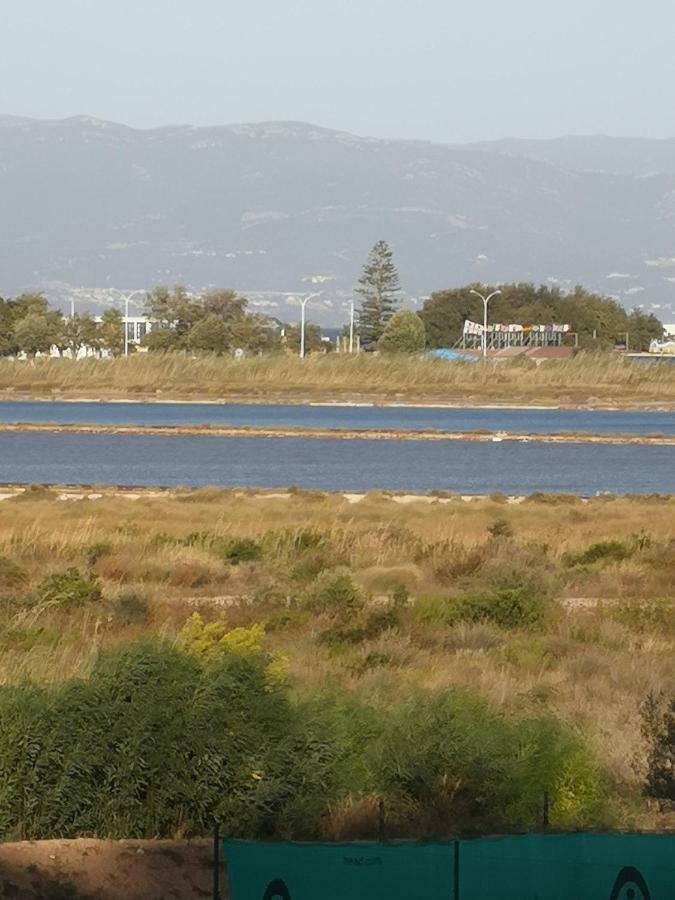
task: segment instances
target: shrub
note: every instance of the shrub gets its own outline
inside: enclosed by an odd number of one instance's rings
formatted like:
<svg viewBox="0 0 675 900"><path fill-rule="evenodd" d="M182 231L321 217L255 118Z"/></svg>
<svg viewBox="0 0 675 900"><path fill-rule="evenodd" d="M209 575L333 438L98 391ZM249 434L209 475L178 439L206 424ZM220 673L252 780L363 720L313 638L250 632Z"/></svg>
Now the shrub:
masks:
<svg viewBox="0 0 675 900"><path fill-rule="evenodd" d="M504 538L509 538L513 537L513 528L507 519L499 518L489 525L488 525L487 530L490 536L495 539Z"/></svg>
<svg viewBox="0 0 675 900"><path fill-rule="evenodd" d="M381 610L367 614L361 614L346 625L336 624L324 630L320 636L320 642L330 646L336 646L342 644L357 644L374 640L387 631L398 627L399 621L396 613L392 610Z"/></svg>
<svg viewBox="0 0 675 900"><path fill-rule="evenodd" d="M670 698L664 693L657 695L649 694L640 707L642 735L647 745L647 768L645 780L645 790L648 795L657 799L675 802L675 697Z"/></svg>
<svg viewBox="0 0 675 900"><path fill-rule="evenodd" d="M224 550L223 555L224 559L233 565L237 565L244 562L251 562L261 560L263 555L262 547L260 543L251 538L240 538L229 541Z"/></svg>
<svg viewBox="0 0 675 900"><path fill-rule="evenodd" d="M484 704L462 693L420 694L384 708L355 701L351 695L291 701L285 685L268 677L269 659L254 637L222 648L205 664L198 654L157 641L99 655L87 680L72 680L53 687L0 686L0 838L98 837L134 838L208 834L214 820L221 822L226 834L259 839L320 838L328 811L375 795L384 799L394 829L408 837L458 831L531 828L538 822L542 794L550 792L552 824L562 827L587 824L603 807L603 782L587 752L564 727L548 719L507 720L490 712ZM387 656L375 651L366 658L368 668L388 665Z"/></svg>
<svg viewBox="0 0 675 900"><path fill-rule="evenodd" d="M112 544L107 541L99 541L86 546L84 554L87 565L90 567L94 566L98 561L112 552Z"/></svg>
<svg viewBox="0 0 675 900"><path fill-rule="evenodd" d="M615 619L633 630L640 632L651 631L663 634L675 633L675 604L672 600L664 599L659 599L651 601L625 601L616 606L612 607L612 614Z"/></svg>
<svg viewBox="0 0 675 900"><path fill-rule="evenodd" d="M533 492L525 498L525 502L532 503L536 503L552 505L578 505L581 501L577 495L572 494L558 493Z"/></svg>
<svg viewBox="0 0 675 900"><path fill-rule="evenodd" d="M138 624L145 624L149 618L149 608L147 600L143 595L133 592L127 592L119 595L112 602L112 612L114 621L123 626L128 626Z"/></svg>
<svg viewBox="0 0 675 900"><path fill-rule="evenodd" d="M286 660L278 655L265 655L262 645L265 634L265 627L260 624L229 629L223 617L207 624L199 613L194 612L184 624L178 635L178 646L195 655L203 662L212 662L226 655L248 656L260 660L266 660L266 674L270 680L280 679L286 671Z"/></svg>
<svg viewBox="0 0 675 900"><path fill-rule="evenodd" d="M28 581L28 574L25 570L12 560L4 556L0 556L0 593L6 593L18 590L24 587Z"/></svg>
<svg viewBox="0 0 675 900"><path fill-rule="evenodd" d="M567 557L566 561L572 565L589 565L601 561L622 561L628 558L633 554L631 550L625 543L615 540L598 542L591 545L583 552L579 554Z"/></svg>
<svg viewBox="0 0 675 900"><path fill-rule="evenodd" d="M532 827L539 822L541 798L546 791L551 797L551 823L560 827L588 822L596 815L604 800L604 784L591 759L571 733L549 718L509 722L489 712L485 704L459 692L447 694L417 696L389 711L379 730L364 751L376 793L395 802L391 805L403 810L402 822L392 824L404 834L415 833L429 836L456 832L460 822L462 830L501 830Z"/></svg>
<svg viewBox="0 0 675 900"><path fill-rule="evenodd" d="M474 574L484 565L489 556L487 546L467 546L463 544L452 542L444 542L442 543L429 545L419 553L417 559L421 561L428 559L431 563L434 575L441 583L450 584L457 580Z"/></svg>
<svg viewBox="0 0 675 900"><path fill-rule="evenodd" d="M364 599L360 588L355 581L350 570L343 567L324 571L318 576L306 594L306 601L310 607L318 612L333 614L343 614L355 611L363 605Z"/></svg>
<svg viewBox="0 0 675 900"><path fill-rule="evenodd" d="M491 621L503 628L528 628L540 625L544 619L547 607L543 599L522 589L510 589L506 588L489 593L467 594L458 601L457 616L461 620L473 622Z"/></svg>
<svg viewBox="0 0 675 900"><path fill-rule="evenodd" d="M302 756L312 765L312 755L296 743L294 750L301 755L292 768L293 716L286 697L269 684L264 671L266 661L253 655L226 655L204 670L193 656L156 643L101 656L88 681L72 681L51 690L32 687L0 688L0 777L5 788L0 806L0 834L21 837L75 836L81 833L123 838L168 836L176 832L206 834L214 820L222 821L233 833L245 835L272 833L288 798L292 799L301 786L293 777L301 774L311 780L311 772L302 772Z"/></svg>
<svg viewBox="0 0 675 900"><path fill-rule="evenodd" d="M391 597L395 606L400 607L407 605L410 597L409 591L406 585L401 582L394 587Z"/></svg>
<svg viewBox="0 0 675 900"><path fill-rule="evenodd" d="M347 561L343 554L336 554L332 548L320 546L315 549L308 550L300 554L296 562L292 567L290 573L291 580L299 585L311 583L324 571L344 566Z"/></svg>
<svg viewBox="0 0 675 900"><path fill-rule="evenodd" d="M37 589L37 596L43 607L76 607L100 600L102 595L96 576L90 575L83 575L77 568L71 567L64 571L50 575L41 582Z"/></svg>
<svg viewBox="0 0 675 900"><path fill-rule="evenodd" d="M455 601L444 596L438 595L421 595L415 599L412 609L412 617L414 621L418 621L425 625L441 627L449 626L458 621L458 607Z"/></svg>

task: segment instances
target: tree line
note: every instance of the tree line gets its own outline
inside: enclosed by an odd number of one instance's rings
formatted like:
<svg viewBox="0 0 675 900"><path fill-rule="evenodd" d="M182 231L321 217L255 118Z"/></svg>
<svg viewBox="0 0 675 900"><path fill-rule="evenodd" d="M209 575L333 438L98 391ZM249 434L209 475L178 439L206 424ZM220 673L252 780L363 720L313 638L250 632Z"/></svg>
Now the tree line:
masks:
<svg viewBox="0 0 675 900"><path fill-rule="evenodd" d="M362 341L384 351L416 352L426 346L430 349L454 347L461 339L465 320L483 322L483 303L471 290L491 293L497 286L476 283L432 293L417 314L400 308L400 281L391 250L387 243L380 240L371 252L356 290L361 298L359 313L359 331ZM489 309L490 321L505 324L570 324L577 335L580 348L607 349L626 341L632 350L648 350L651 340L663 338L663 326L656 316L637 310L628 311L618 302L578 286L566 293L556 286L512 283L499 285L501 293L492 300Z"/></svg>
<svg viewBox="0 0 675 900"><path fill-rule="evenodd" d="M123 341L122 315L116 310L110 309L105 312L99 321L87 314L66 318L57 310L51 309L45 297L38 293L25 293L14 299L0 299L0 355L7 356L22 353L29 355L49 352L52 347L56 347L61 351L70 350L75 353L82 347L89 347L94 350L106 349L114 353L121 352Z"/></svg>
<svg viewBox="0 0 675 900"><path fill-rule="evenodd" d="M364 349L392 353L414 353L429 349L455 346L461 339L465 320L482 321L482 302L471 290L492 290L491 286L476 284L433 292L418 312L403 308L399 274L394 262L392 250L385 241L378 241L371 250L355 290L360 300L356 313L356 333ZM256 354L282 349L297 351L300 342L299 325L280 327L279 321L249 311L247 298L228 288L195 295L182 286L156 287L146 295L145 312L153 326L142 342L150 352L185 351L226 355L239 349ZM556 286L517 283L500 285L501 293L492 300L489 311L490 321L508 324L571 324L581 348L608 349L625 340L632 350L647 350L652 340L662 338L663 326L655 316L636 309L629 312L616 301L579 287L568 293ZM0 355L48 353L52 347L75 353L83 347L120 354L125 343L121 312L109 308L99 320L88 314L66 317L51 308L41 294L29 293L12 300L0 300ZM309 352L325 348L318 325L307 323L304 341Z"/></svg>

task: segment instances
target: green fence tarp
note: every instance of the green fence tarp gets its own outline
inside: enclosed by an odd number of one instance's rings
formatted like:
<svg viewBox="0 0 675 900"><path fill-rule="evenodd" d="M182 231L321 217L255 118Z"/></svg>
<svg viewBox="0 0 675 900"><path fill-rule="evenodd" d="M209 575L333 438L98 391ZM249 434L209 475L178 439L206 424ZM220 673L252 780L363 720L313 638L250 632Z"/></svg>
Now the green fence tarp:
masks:
<svg viewBox="0 0 675 900"><path fill-rule="evenodd" d="M230 900L675 900L675 835L609 835L580 833L568 835L529 835L444 843L356 844L269 844L226 840L224 847L230 890Z"/></svg>
<svg viewBox="0 0 675 900"><path fill-rule="evenodd" d="M415 900L419 898L449 898L453 897L453 845L441 844L398 845L372 844L268 844L234 841L225 843L224 849L231 900L373 900L377 898Z"/></svg>
<svg viewBox="0 0 675 900"><path fill-rule="evenodd" d="M615 900L675 900L675 835L625 835L576 834L572 835L535 835L460 842L459 873L460 900L477 900L484 897L493 900Z"/></svg>

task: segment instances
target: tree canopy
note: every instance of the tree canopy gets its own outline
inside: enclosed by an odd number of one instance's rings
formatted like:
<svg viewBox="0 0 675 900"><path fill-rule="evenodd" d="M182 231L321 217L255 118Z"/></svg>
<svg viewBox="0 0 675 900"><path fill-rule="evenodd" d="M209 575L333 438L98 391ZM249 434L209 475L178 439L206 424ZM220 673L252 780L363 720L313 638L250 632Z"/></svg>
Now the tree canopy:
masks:
<svg viewBox="0 0 675 900"><path fill-rule="evenodd" d="M655 316L636 310L630 313L616 301L577 287L570 293L565 293L558 288L528 283L515 283L500 286L501 293L490 302L489 321L510 324L542 324L551 323L570 324L579 337L579 346L590 348L609 348L624 340L628 332L630 349L647 350L651 340L662 336L663 326ZM420 315L425 326L428 345L433 348L454 346L461 338L465 319L482 322L483 308L481 299L470 293L472 288L484 291L493 289L475 283L464 287L435 292L426 301Z"/></svg>
<svg viewBox="0 0 675 900"><path fill-rule="evenodd" d="M145 345L152 351L190 350L220 354L232 351L239 348L254 351L271 349L277 345L278 339L267 318L247 312L247 299L228 289L214 290L198 296L193 296L182 286L169 287L158 287L148 294L146 302L146 313L153 322L153 328L144 341Z"/></svg>
<svg viewBox="0 0 675 900"><path fill-rule="evenodd" d="M409 354L423 351L426 341L425 326L418 314L406 309L400 309L392 316L378 342L378 350L384 353L404 353Z"/></svg>

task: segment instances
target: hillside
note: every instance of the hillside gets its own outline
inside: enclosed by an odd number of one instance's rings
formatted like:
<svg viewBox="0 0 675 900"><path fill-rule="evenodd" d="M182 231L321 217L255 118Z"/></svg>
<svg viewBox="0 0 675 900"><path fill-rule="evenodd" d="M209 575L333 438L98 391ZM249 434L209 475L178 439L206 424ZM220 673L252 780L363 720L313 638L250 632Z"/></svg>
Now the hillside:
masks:
<svg viewBox="0 0 675 900"><path fill-rule="evenodd" d="M182 281L194 289L225 284L247 293L261 310L291 316L288 294L323 289L311 315L324 323L338 323L368 248L381 236L392 242L410 303L435 289L470 281L555 280L564 286L577 283L619 297L628 307L642 302L666 321L675 317L670 298L674 269L672 230L675 211L675 172L668 142L579 137L555 142L506 142L461 146L364 138L301 123L269 123L215 127L176 126L144 131L81 116L61 121L44 121L0 116L0 187L4 213L0 222L0 266L3 296L38 288L65 306L74 295L81 310L110 302L110 290Z"/></svg>

